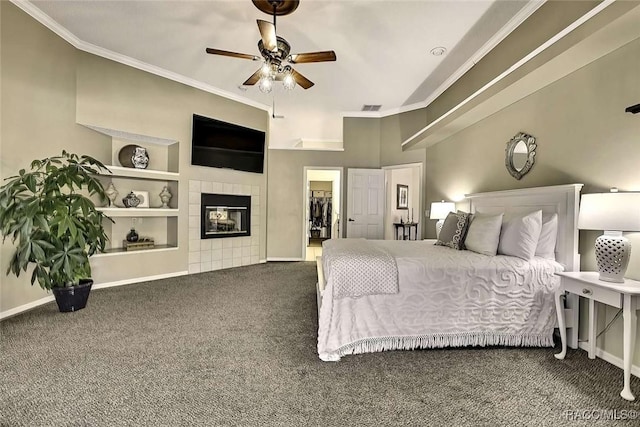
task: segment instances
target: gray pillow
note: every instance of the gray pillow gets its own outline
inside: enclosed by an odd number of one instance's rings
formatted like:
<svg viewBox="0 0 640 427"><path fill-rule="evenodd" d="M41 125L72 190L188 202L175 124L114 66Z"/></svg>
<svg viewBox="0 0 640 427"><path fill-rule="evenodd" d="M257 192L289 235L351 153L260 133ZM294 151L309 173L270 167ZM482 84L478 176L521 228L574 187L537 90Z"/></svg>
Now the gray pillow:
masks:
<svg viewBox="0 0 640 427"><path fill-rule="evenodd" d="M469 221L469 214L461 211L454 212L450 212L446 218L435 245L446 246L458 250L463 249L464 239L466 234Z"/></svg>

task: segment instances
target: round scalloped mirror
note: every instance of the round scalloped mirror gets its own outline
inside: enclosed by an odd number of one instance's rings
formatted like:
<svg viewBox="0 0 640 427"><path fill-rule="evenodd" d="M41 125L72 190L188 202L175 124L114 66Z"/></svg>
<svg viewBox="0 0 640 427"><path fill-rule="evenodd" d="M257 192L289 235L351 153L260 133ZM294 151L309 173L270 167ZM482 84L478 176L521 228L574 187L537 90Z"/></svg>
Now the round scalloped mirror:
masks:
<svg viewBox="0 0 640 427"><path fill-rule="evenodd" d="M513 177L519 180L530 171L535 161L536 150L537 146L535 142L535 137L522 132L520 132L508 142L505 151L505 164L508 171Z"/></svg>

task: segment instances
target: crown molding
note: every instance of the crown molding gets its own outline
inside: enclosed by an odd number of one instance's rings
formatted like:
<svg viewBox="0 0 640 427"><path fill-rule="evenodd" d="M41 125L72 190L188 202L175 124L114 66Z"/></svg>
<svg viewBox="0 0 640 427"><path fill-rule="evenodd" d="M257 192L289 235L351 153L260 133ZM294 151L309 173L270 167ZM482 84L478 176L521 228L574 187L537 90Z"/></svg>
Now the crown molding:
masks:
<svg viewBox="0 0 640 427"><path fill-rule="evenodd" d="M46 14L40 9L27 0L9 0L12 3L60 37L72 45L77 48L81 41L81 40L61 25Z"/></svg>
<svg viewBox="0 0 640 427"><path fill-rule="evenodd" d="M182 75L135 59L100 47L84 41L79 38L72 33L37 7L27 0L9 0L14 4L57 35L79 50L135 68L191 87L265 111L269 111L270 107L264 104L249 99L227 91L222 90L213 86Z"/></svg>

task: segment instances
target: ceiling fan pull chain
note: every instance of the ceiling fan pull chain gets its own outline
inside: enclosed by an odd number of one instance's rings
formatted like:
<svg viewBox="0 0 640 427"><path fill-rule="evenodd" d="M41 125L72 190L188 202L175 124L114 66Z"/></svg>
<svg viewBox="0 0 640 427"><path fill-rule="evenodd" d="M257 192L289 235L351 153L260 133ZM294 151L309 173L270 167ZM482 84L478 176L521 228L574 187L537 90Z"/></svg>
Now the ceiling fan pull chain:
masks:
<svg viewBox="0 0 640 427"><path fill-rule="evenodd" d="M278 4L274 2L273 5L273 19L274 29L276 32L277 35L276 18L276 4Z"/></svg>

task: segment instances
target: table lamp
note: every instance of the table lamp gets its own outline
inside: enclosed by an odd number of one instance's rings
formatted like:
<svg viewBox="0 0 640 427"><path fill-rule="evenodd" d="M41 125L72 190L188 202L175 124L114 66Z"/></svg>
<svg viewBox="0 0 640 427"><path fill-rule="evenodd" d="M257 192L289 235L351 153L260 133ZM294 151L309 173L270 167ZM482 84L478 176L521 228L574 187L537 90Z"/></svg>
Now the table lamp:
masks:
<svg viewBox="0 0 640 427"><path fill-rule="evenodd" d="M631 252L631 245L627 238L622 235L622 231L640 231L640 193L620 193L615 191L608 193L584 194L581 198L578 228L589 230L603 230L604 234L596 239L595 248L596 257L600 280L618 283L623 283Z"/></svg>
<svg viewBox="0 0 640 427"><path fill-rule="evenodd" d="M430 219L437 219L436 228L436 238L438 238L441 230L444 223L444 220L450 212L455 211L455 203L451 202L446 202L443 200L440 202L432 202L430 212Z"/></svg>

